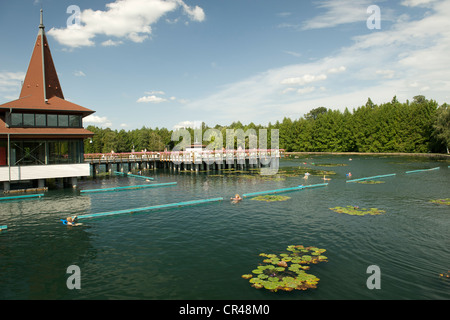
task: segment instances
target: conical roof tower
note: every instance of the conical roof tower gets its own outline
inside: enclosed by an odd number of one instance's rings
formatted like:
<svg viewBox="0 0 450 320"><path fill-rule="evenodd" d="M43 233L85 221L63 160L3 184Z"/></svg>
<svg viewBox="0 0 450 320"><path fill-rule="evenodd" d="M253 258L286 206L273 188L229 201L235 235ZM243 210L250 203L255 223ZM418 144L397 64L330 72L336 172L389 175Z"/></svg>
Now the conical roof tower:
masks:
<svg viewBox="0 0 450 320"><path fill-rule="evenodd" d="M73 112L82 113L84 117L95 112L91 110L65 100L50 50L43 22L43 11L41 8L40 15L40 19L39 30L27 71L20 93L19 99L0 105L0 109L29 109L51 111Z"/></svg>

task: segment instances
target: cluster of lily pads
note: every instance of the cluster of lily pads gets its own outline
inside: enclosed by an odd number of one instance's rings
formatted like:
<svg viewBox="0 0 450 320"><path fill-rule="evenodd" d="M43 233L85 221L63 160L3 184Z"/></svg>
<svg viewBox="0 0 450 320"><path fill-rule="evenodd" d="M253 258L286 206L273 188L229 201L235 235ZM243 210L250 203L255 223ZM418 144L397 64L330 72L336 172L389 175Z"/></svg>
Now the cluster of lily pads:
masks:
<svg viewBox="0 0 450 320"><path fill-rule="evenodd" d="M379 215L385 213L386 211L378 209L379 208L370 208L368 209L364 208L360 208L356 206L348 206L344 207L337 207L331 208L329 209L338 213L343 213L351 215L363 216L368 215Z"/></svg>
<svg viewBox="0 0 450 320"><path fill-rule="evenodd" d="M369 180L364 180L360 181L357 181L357 183L364 184L380 184L385 183L385 181Z"/></svg>
<svg viewBox="0 0 450 320"><path fill-rule="evenodd" d="M446 198L448 199L440 199L434 200L430 200L430 202L440 204L446 205L450 205L450 198Z"/></svg>
<svg viewBox="0 0 450 320"><path fill-rule="evenodd" d="M283 253L278 255L272 254L261 253L260 256L265 258L262 264L252 271L252 274L246 274L241 277L248 280L255 289L265 289L274 292L280 290L284 291L303 290L316 288L319 280L316 276L305 272L310 269L310 264L316 264L320 262L325 262L329 259L322 254L327 250L314 247L305 247L301 245L291 245L286 249L291 253Z"/></svg>
<svg viewBox="0 0 450 320"><path fill-rule="evenodd" d="M208 175L210 177L215 177L234 176L243 179L265 181L283 181L289 178L294 178L303 176L307 173L312 176L334 175L337 173L333 171L321 170L303 167L285 167L282 169L278 170L277 174L273 175L261 175L261 168L250 168L246 170L237 170L234 168L226 169L222 169L220 174Z"/></svg>
<svg viewBox="0 0 450 320"><path fill-rule="evenodd" d="M260 196L252 198L251 200L262 201L270 202L285 201L292 199L290 197L277 195L263 195L265 196Z"/></svg>

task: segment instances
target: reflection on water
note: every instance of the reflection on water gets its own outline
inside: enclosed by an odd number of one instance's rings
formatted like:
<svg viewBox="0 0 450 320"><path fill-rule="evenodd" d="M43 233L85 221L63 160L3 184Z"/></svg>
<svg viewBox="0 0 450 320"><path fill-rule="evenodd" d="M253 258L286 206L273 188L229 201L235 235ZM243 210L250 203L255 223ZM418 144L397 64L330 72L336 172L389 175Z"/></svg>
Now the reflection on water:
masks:
<svg viewBox="0 0 450 320"><path fill-rule="evenodd" d="M207 173L158 171L145 172L156 178L154 183L178 182L172 187L80 195L79 190L49 191L43 198L0 203L0 225L8 225L8 231L0 233L0 299L449 299L449 283L438 276L449 269L450 254L448 234L450 223L449 206L430 203L431 199L448 198L450 171L446 162L403 157L340 156L315 156L281 161L279 175L267 178L251 172L224 171ZM271 292L253 289L241 276L251 271L260 261L259 253L281 253L292 243L325 248L329 262L315 266L310 272L321 279L317 289L303 292ZM222 196L227 201L196 206L83 220L83 226L75 228L62 225L59 219L69 216L141 207ZM324 182L321 170L325 170L329 185L324 188L303 190L289 193L290 200L280 202L244 201L233 205L228 199L234 195ZM80 181L79 189L93 189L142 184L144 182L124 176ZM384 215L359 217L336 213L330 207L356 205L362 208L378 208L386 211ZM383 178L384 184L366 185L346 182L348 171L354 179L368 176L397 173L395 177ZM366 288L367 268L377 264L381 270L381 290L370 290ZM68 290L66 268L74 264L81 268L81 290ZM405 176L404 171L441 166L439 171ZM304 180L305 171L314 173Z"/></svg>

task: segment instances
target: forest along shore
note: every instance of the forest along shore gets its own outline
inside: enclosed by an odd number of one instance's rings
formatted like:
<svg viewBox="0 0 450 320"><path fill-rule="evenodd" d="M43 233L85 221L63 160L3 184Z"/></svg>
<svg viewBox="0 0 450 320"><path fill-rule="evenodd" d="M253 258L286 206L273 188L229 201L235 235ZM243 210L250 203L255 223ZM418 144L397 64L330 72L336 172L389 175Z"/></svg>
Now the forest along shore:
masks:
<svg viewBox="0 0 450 320"><path fill-rule="evenodd" d="M373 156L371 155L380 156L402 156L421 157L425 157L441 159L450 159L450 154L432 153L399 153L391 152L393 153L373 152L285 152L284 155L287 156L321 155L368 155Z"/></svg>

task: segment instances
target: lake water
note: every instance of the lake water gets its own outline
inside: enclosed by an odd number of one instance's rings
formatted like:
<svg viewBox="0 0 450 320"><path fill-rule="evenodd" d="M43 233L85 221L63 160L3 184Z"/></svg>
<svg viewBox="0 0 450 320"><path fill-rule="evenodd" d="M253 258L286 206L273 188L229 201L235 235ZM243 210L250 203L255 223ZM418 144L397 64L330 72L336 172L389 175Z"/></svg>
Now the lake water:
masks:
<svg viewBox="0 0 450 320"><path fill-rule="evenodd" d="M264 179L243 173L214 172L174 173L160 169L146 173L160 182L177 182L177 186L92 194L80 194L79 190L57 190L47 192L43 198L0 203L0 225L8 225L8 230L0 233L0 299L148 299L171 300L198 299L251 300L398 299L450 299L450 281L438 275L450 271L450 206L428 202L433 199L450 198L450 163L426 158L365 156L331 156L322 155L280 161L280 172L303 168L334 171L328 186L283 194L290 197L288 201L267 203L248 199L233 205L228 199L236 193L240 194L291 187L306 183L302 175ZM261 253L284 253L289 245L314 246L325 249L328 262L312 265L309 271L320 279L317 288L305 291L277 292L254 288L241 275L251 273L262 261ZM224 196L225 201L195 206L82 220L83 227L63 226L59 219L72 215L80 215ZM79 181L78 189L92 189L149 183L139 179L115 176L111 177ZM374 216L352 216L334 212L328 208L348 205L386 210L385 214ZM69 290L65 284L68 278L67 267L77 265L81 271L81 290ZM377 175L396 173L394 177L377 179L385 183L369 185L347 182L346 172L351 172L353 179ZM369 290L366 285L368 277L367 268L373 265L380 267L381 290ZM435 167L441 170L406 175L405 171ZM311 175L306 184L323 183L323 175Z"/></svg>

